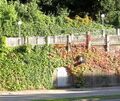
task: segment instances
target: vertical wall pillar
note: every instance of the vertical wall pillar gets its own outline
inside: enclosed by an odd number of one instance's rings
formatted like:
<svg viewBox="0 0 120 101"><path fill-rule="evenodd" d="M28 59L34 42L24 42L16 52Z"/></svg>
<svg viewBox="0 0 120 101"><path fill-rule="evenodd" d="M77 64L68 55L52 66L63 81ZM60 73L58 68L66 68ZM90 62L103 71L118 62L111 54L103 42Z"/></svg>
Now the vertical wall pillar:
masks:
<svg viewBox="0 0 120 101"><path fill-rule="evenodd" d="M118 28L116 28L116 33L119 37L120 35L120 29Z"/></svg>
<svg viewBox="0 0 120 101"><path fill-rule="evenodd" d="M90 32L87 32L86 35L86 48L89 49L91 48L91 36Z"/></svg>
<svg viewBox="0 0 120 101"><path fill-rule="evenodd" d="M105 36L106 46L106 51L109 52L110 50L110 39L109 35L106 34Z"/></svg>

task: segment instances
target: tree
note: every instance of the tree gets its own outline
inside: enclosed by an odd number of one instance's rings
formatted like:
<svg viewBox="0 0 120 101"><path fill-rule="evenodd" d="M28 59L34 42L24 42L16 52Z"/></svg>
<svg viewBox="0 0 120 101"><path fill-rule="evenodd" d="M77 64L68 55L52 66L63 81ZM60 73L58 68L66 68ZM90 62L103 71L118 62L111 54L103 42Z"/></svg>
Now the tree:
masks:
<svg viewBox="0 0 120 101"><path fill-rule="evenodd" d="M1 30L0 31L5 34L13 34L14 33L14 29L11 28L14 26L14 25L17 19L17 13L14 6L12 4L8 4L6 0L2 0L1 2L0 0L0 22Z"/></svg>
<svg viewBox="0 0 120 101"><path fill-rule="evenodd" d="M112 24L116 27L119 27L120 25L120 16L119 18L120 14L120 4L119 0L101 0L100 4L101 2L101 11L99 12L107 14L106 15L106 23L111 24Z"/></svg>

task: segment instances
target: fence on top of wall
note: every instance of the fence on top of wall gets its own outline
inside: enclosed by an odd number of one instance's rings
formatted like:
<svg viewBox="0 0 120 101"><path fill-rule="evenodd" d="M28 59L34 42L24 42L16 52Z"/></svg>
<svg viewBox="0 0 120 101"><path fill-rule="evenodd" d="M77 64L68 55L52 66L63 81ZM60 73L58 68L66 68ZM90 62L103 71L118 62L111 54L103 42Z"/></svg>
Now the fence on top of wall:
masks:
<svg viewBox="0 0 120 101"><path fill-rule="evenodd" d="M7 46L14 47L27 44L30 45L37 45L52 44L65 44L67 45L68 43L72 44L85 43L88 47L88 48L92 46L99 47L99 48L103 48L107 51L111 51L118 50L120 49L120 35L118 34L111 35L107 34L103 36L104 35L92 35L92 33L90 32L85 33L87 34L77 35L67 35L51 36L46 36L48 37L43 36L39 36L23 37L7 37L6 44L7 42Z"/></svg>

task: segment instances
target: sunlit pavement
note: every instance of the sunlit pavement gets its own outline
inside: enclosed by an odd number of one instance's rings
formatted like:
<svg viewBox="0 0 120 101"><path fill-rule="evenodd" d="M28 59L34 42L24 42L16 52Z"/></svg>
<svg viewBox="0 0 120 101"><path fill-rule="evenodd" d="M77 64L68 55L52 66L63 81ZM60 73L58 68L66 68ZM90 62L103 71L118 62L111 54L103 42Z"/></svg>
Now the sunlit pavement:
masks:
<svg viewBox="0 0 120 101"><path fill-rule="evenodd" d="M81 97L90 96L105 95L113 95L120 94L120 87L108 87L106 88L97 88L85 89L87 88L83 89L67 89L51 90L39 90L25 91L9 92L2 92L1 90L0 95L0 101L32 101L34 99L46 99L61 98L66 98ZM104 100L107 101L120 101L120 99L115 99L117 100Z"/></svg>

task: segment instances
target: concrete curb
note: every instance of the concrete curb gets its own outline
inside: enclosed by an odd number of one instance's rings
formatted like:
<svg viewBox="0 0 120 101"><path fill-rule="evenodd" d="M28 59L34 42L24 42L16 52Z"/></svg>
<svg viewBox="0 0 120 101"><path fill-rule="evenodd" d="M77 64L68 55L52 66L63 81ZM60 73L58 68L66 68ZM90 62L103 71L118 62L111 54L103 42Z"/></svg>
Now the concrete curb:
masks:
<svg viewBox="0 0 120 101"><path fill-rule="evenodd" d="M80 93L78 94L82 93L80 94L85 93L83 94L88 93L90 93L98 91L103 91L101 92L108 91L120 90L120 87L100 87L98 88L81 88L77 89L73 88L67 89L61 89L47 90L32 90L18 91L0 91L0 95L25 95L40 94L70 94L74 93L75 94Z"/></svg>

